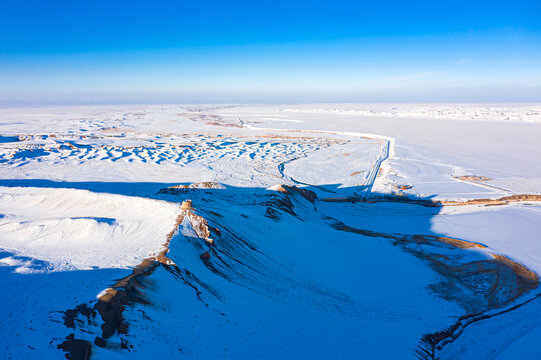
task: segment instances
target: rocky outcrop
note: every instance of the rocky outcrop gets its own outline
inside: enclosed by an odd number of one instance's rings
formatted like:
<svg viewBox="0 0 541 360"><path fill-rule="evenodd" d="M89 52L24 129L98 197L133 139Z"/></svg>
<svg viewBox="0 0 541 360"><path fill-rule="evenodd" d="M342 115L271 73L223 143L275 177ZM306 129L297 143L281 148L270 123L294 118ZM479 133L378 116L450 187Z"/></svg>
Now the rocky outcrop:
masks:
<svg viewBox="0 0 541 360"><path fill-rule="evenodd" d="M468 181L485 182L491 180L491 178L483 176L471 175L466 175L462 176L459 176L453 177L458 180Z"/></svg>
<svg viewBox="0 0 541 360"><path fill-rule="evenodd" d="M146 302L139 293L140 282L141 278L148 276L161 264L170 271L172 267L178 267L167 256L170 242L179 231L183 223L188 222L192 230L209 246L214 245L214 240L210 238L211 234L207 220L195 213L191 200L185 200L181 204L175 227L166 237L163 249L159 254L144 260L138 266L134 267L131 274L119 280L112 286L106 289L99 295L97 303L91 308L84 304L78 306L74 309L66 310L64 314L64 323L69 328L74 328L75 318L80 315L84 316L93 321L96 315L99 314L103 322L101 326L101 335L95 338L94 345L101 347L109 347L107 339L117 334L126 334L128 330L128 325L123 316L124 308L131 303ZM72 333L58 348L66 352L69 359L89 359L92 345L89 341L74 338ZM210 254L207 250L200 257L203 262L210 260ZM130 347L127 341L121 338L120 348L126 349Z"/></svg>
<svg viewBox="0 0 541 360"><path fill-rule="evenodd" d="M296 216L293 203L292 198L299 197L310 202L312 204L314 204L317 197L316 193L310 190L288 185L279 185L272 188L275 192L265 204L267 205L266 216L275 219L279 217L278 211L283 211L292 215Z"/></svg>
<svg viewBox="0 0 541 360"><path fill-rule="evenodd" d="M212 189L225 189L225 186L217 182L199 182L201 183L183 184L176 185L161 189L158 192L158 194L162 194L175 195L183 194L191 190Z"/></svg>
<svg viewBox="0 0 541 360"><path fill-rule="evenodd" d="M541 201L541 195L535 194L518 194L494 199L474 199L462 201L453 201L447 200L439 201L435 202L435 203L447 206L452 206L475 205L503 205L516 202L534 202Z"/></svg>
<svg viewBox="0 0 541 360"><path fill-rule="evenodd" d="M297 194L301 196L312 203L314 203L317 198L317 196L315 192L307 189L301 188L295 186L283 185L279 185L279 186L275 188L275 191L290 195L294 195Z"/></svg>

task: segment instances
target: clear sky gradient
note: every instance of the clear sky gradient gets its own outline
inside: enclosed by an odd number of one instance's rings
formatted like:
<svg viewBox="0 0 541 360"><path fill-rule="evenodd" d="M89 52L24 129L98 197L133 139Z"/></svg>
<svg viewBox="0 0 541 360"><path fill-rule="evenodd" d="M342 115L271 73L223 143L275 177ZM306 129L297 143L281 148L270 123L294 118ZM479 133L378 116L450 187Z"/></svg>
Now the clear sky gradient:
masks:
<svg viewBox="0 0 541 360"><path fill-rule="evenodd" d="M264 102L541 102L541 1L326 1L112 1L46 1L0 0L0 103L109 103Z"/></svg>

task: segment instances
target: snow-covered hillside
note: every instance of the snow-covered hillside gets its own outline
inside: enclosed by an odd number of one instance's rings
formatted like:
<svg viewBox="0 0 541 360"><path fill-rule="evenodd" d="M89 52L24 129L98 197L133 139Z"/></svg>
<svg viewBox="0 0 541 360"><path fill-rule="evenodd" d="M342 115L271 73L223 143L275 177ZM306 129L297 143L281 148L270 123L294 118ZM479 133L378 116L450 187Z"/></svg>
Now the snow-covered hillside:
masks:
<svg viewBox="0 0 541 360"><path fill-rule="evenodd" d="M0 109L0 284L3 294L0 306L1 358L81 358L104 359L161 356L193 359L238 358L376 358L400 359L509 358L516 353L539 354L534 334L541 332L539 276L541 272L541 146L541 105L330 105L244 106L194 105L112 106Z"/></svg>

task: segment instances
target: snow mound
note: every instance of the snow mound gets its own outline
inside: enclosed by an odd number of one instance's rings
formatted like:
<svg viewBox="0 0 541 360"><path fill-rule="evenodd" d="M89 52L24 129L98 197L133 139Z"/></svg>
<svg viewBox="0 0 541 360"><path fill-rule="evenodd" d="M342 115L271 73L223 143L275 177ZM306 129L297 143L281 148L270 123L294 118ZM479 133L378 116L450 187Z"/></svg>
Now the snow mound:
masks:
<svg viewBox="0 0 541 360"><path fill-rule="evenodd" d="M0 187L0 236L0 247L18 256L23 256L48 262L48 271L74 270L98 268L119 268L135 266L144 259L159 252L173 228L180 210L178 205L160 201L127 196L93 193L85 190L41 188L12 188ZM29 269L28 264L22 262L20 268ZM10 259L3 259L4 264Z"/></svg>

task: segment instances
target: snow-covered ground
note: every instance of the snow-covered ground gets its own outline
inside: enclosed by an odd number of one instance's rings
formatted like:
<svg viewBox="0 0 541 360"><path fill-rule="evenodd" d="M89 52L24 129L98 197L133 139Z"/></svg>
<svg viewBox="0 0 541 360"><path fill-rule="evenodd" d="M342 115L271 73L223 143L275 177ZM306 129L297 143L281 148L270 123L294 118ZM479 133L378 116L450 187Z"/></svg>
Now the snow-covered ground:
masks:
<svg viewBox="0 0 541 360"><path fill-rule="evenodd" d="M152 254L158 254L163 248L163 240L174 227L179 210L174 204L127 196L94 193L87 190L25 187L2 187L0 194L0 202L3 216L0 220L0 247L17 255L48 262L47 271L83 270L97 268L133 267ZM30 272L31 268L20 266L16 272ZM8 259L3 259L4 264Z"/></svg>
<svg viewBox="0 0 541 360"><path fill-rule="evenodd" d="M0 314L2 358L61 358L65 352L76 358L90 348L91 359L160 356L200 359L229 358L426 358L509 358L515 354L538 355L535 337L541 330L536 314L540 304L537 274L541 274L541 208L537 199L541 193L541 105L332 104L328 105L195 105L103 106L0 109L0 286L3 292ZM530 200L497 205L481 201L473 205L441 205L437 202L492 199L529 194ZM109 290L119 294L102 309ZM194 208L180 204L190 198Z"/></svg>

